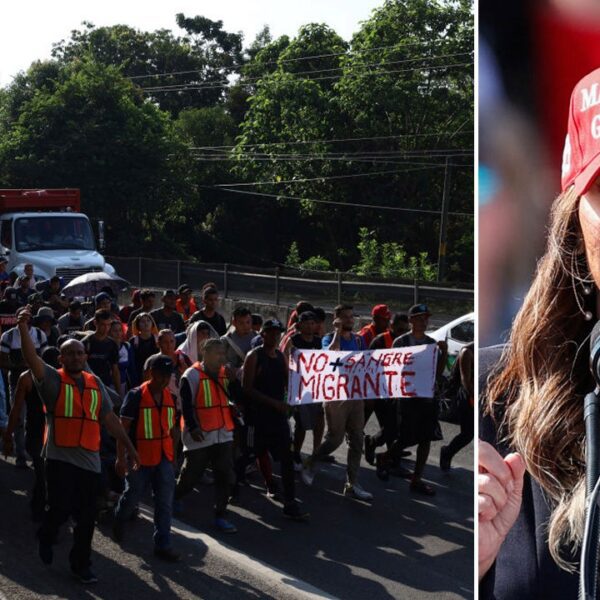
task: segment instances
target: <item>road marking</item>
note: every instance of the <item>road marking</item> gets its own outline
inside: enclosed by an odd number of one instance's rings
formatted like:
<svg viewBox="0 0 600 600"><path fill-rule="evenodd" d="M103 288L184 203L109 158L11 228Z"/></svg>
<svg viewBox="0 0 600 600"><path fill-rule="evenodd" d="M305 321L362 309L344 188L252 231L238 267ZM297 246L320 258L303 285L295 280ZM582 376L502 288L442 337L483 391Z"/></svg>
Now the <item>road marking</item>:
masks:
<svg viewBox="0 0 600 600"><path fill-rule="evenodd" d="M319 600L337 600L337 598L296 577L249 556L235 549L221 541L186 524L176 519L172 519L171 531L187 539L203 543L209 550L246 571L261 580L265 580L274 587L283 588L308 599ZM140 516L146 520L153 522L153 510L144 505L140 505Z"/></svg>

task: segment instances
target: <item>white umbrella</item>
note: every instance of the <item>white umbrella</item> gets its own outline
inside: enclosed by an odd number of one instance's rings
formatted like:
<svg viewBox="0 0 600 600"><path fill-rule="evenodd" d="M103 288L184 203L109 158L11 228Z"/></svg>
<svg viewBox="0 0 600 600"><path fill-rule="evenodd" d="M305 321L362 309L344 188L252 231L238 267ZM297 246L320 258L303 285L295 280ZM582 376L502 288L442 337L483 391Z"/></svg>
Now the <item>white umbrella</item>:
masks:
<svg viewBox="0 0 600 600"><path fill-rule="evenodd" d="M115 274L110 274L103 272L92 272L77 277L67 284L61 291L68 297L82 296L89 297L97 295L103 287L110 287L112 291L116 294L120 291L129 287L130 285L127 281Z"/></svg>

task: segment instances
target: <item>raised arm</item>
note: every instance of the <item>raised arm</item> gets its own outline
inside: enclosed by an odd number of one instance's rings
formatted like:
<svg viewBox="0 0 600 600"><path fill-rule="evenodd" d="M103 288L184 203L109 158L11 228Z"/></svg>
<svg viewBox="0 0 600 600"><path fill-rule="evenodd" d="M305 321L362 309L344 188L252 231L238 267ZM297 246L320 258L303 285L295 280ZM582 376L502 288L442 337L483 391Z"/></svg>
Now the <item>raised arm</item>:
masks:
<svg viewBox="0 0 600 600"><path fill-rule="evenodd" d="M38 355L32 340L29 334L29 324L32 317L30 307L26 307L19 315L17 319L17 325L19 330L21 341L21 348L24 360L31 371L36 380L40 381L43 379L45 371L45 363Z"/></svg>

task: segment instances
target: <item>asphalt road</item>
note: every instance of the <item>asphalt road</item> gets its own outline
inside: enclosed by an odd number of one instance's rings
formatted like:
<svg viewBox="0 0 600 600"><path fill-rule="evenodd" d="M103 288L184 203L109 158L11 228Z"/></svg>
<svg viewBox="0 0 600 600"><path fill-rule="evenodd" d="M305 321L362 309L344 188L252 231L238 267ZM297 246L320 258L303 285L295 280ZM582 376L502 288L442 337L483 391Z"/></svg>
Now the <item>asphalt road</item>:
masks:
<svg viewBox="0 0 600 600"><path fill-rule="evenodd" d="M341 493L344 479L345 443L336 453L337 463L323 466L311 489L298 482L297 495L312 514L308 523L293 523L282 518L280 506L266 499L258 474L251 477L251 486L243 489L240 505L231 506L231 517L240 531L234 535L217 534L212 525L212 485L202 485L184 500L184 512L174 523L174 546L184 557L177 565L164 564L152 556L151 509L145 510L129 530L121 548L110 539L110 521L99 523L94 539L94 569L101 581L86 588L70 578L67 557L72 537L67 526L63 527L52 567L45 567L38 558L33 523L29 520L26 493L34 473L15 469L12 459L0 461L0 598L15 599L51 598L56 599L208 598L213 599L295 598L392 599L448 599L473 597L473 444L459 453L449 474L438 469L440 442L433 443L426 479L433 484L438 494L433 499L410 494L406 480L393 478L385 484L377 479L373 468L363 462L360 477L362 485L376 496L372 505L344 498ZM455 424L441 424L447 441L458 431ZM374 416L367 429L376 427Z"/></svg>

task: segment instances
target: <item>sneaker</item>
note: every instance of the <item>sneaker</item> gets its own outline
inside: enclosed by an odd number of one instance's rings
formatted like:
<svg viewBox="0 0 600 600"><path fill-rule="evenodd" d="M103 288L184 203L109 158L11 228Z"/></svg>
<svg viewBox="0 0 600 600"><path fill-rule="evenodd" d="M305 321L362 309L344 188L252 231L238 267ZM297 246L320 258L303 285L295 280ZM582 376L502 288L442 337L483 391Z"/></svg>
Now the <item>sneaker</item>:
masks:
<svg viewBox="0 0 600 600"><path fill-rule="evenodd" d="M410 484L410 491L416 493L428 496L435 496L436 492L433 487L430 486L421 480L415 480L413 479Z"/></svg>
<svg viewBox="0 0 600 600"><path fill-rule="evenodd" d="M303 510L298 502L295 500L291 502L284 505L283 509L283 513L284 517L297 521L303 521L309 518L309 513Z"/></svg>
<svg viewBox="0 0 600 600"><path fill-rule="evenodd" d="M362 488L360 485L356 484L352 485L353 484L346 483L343 491L343 495L349 497L365 501L369 501L373 500L373 495Z"/></svg>
<svg viewBox="0 0 600 600"><path fill-rule="evenodd" d="M374 465L376 460L375 453L375 445L371 436L366 434L364 437L364 452L366 461L371 465Z"/></svg>
<svg viewBox="0 0 600 600"><path fill-rule="evenodd" d="M282 500L279 488L276 483L273 482L272 484L267 486L266 494L267 498L272 499L270 500L280 501Z"/></svg>
<svg viewBox="0 0 600 600"><path fill-rule="evenodd" d="M307 462L305 462L302 469L301 474L302 481L308 486L312 486L316 473L314 467Z"/></svg>
<svg viewBox="0 0 600 600"><path fill-rule="evenodd" d="M93 573L89 567L76 571L72 569L72 575L83 584L92 584L98 582L97 576Z"/></svg>
<svg viewBox="0 0 600 600"><path fill-rule="evenodd" d="M44 564L49 565L53 562L53 552L52 545L43 543L39 540L38 547L38 552L41 559Z"/></svg>
<svg viewBox="0 0 600 600"><path fill-rule="evenodd" d="M448 456L448 446L443 446L440 451L440 469L444 471L449 471L451 467L451 463L452 457Z"/></svg>
<svg viewBox="0 0 600 600"><path fill-rule="evenodd" d="M215 525L217 529L221 532L230 534L237 533L237 529L234 524L222 517L217 517L215 520Z"/></svg>
<svg viewBox="0 0 600 600"><path fill-rule="evenodd" d="M116 517L115 517L112 524L112 536L114 540L118 543L122 542L124 537L125 523L124 521Z"/></svg>
<svg viewBox="0 0 600 600"><path fill-rule="evenodd" d="M181 555L170 548L162 548L154 547L154 555L164 561L174 563L180 561Z"/></svg>
<svg viewBox="0 0 600 600"><path fill-rule="evenodd" d="M388 463L385 456L380 453L375 456L376 470L376 474L379 479L385 482L389 480L390 473Z"/></svg>

